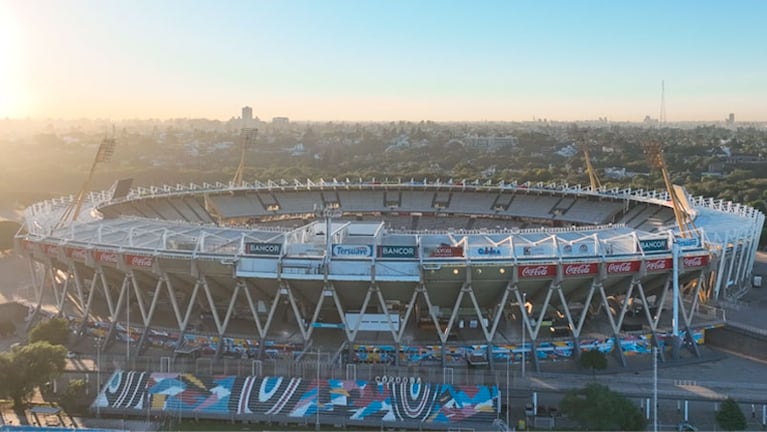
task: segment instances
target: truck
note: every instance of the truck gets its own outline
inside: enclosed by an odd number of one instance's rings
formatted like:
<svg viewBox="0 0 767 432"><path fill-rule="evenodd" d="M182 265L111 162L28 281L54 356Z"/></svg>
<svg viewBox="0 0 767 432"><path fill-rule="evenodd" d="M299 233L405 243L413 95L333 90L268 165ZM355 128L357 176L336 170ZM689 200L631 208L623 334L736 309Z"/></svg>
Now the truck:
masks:
<svg viewBox="0 0 767 432"><path fill-rule="evenodd" d="M754 275L752 279L752 286L755 288L761 288L762 286L762 275Z"/></svg>

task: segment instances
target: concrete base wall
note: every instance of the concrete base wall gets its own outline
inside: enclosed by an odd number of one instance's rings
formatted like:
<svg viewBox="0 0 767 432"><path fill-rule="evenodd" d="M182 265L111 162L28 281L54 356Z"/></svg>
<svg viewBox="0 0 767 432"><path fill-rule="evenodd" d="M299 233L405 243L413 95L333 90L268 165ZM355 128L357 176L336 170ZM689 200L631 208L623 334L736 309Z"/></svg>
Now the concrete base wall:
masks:
<svg viewBox="0 0 767 432"><path fill-rule="evenodd" d="M715 348L721 348L747 355L759 358L767 358L767 338L766 336L729 326L706 330L705 338L706 344Z"/></svg>

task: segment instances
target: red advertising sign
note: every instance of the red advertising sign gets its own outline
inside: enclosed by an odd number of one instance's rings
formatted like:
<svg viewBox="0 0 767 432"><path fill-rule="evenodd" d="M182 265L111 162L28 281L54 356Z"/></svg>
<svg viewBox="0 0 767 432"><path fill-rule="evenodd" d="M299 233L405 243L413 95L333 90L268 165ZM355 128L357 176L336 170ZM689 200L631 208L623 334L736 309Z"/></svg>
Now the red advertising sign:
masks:
<svg viewBox="0 0 767 432"><path fill-rule="evenodd" d="M607 274L627 274L636 273L639 271L641 262L639 261L624 261L620 262L611 262L606 264L606 270Z"/></svg>
<svg viewBox="0 0 767 432"><path fill-rule="evenodd" d="M42 247L44 254L48 255L53 257L58 256L59 251L59 247L56 245L43 244Z"/></svg>
<svg viewBox="0 0 767 432"><path fill-rule="evenodd" d="M707 265L709 261L709 255L699 255L697 256L687 256L683 257L683 264L684 268L694 268L703 267Z"/></svg>
<svg viewBox="0 0 767 432"><path fill-rule="evenodd" d="M134 267L151 268L153 264L153 257L146 256L124 255L124 260L127 265Z"/></svg>
<svg viewBox="0 0 767 432"><path fill-rule="evenodd" d="M67 247L65 250L65 255L70 258L82 261L87 261L87 252L85 249L77 248L71 248Z"/></svg>
<svg viewBox="0 0 767 432"><path fill-rule="evenodd" d="M645 261L646 269L649 272L659 272L664 271L671 270L673 266L673 260L670 258L666 258L662 259L654 259Z"/></svg>
<svg viewBox="0 0 767 432"><path fill-rule="evenodd" d="M430 249L428 252L428 257L463 257L464 253L464 250L462 246L455 246L441 245Z"/></svg>
<svg viewBox="0 0 767 432"><path fill-rule="evenodd" d="M21 240L20 244L21 244L22 249L29 252L34 252L33 243L27 240Z"/></svg>
<svg viewBox="0 0 767 432"><path fill-rule="evenodd" d="M596 275L599 270L598 263L572 263L570 264L565 264L563 267L563 273L565 277L578 277Z"/></svg>
<svg viewBox="0 0 767 432"><path fill-rule="evenodd" d="M119 257L117 253L111 252L100 251L96 251L94 254L95 260L99 262L99 263L116 264L118 263Z"/></svg>
<svg viewBox="0 0 767 432"><path fill-rule="evenodd" d="M549 264L542 264L540 265L523 265L518 267L518 276L521 278L537 278L556 277L556 270L557 266Z"/></svg>

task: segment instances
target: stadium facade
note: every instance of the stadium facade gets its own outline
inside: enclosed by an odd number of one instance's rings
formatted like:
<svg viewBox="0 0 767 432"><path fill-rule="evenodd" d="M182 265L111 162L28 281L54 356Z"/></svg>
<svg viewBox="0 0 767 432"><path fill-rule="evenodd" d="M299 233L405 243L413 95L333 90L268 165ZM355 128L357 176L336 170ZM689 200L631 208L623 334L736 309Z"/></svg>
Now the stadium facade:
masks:
<svg viewBox="0 0 767 432"><path fill-rule="evenodd" d="M549 357L577 355L582 349L614 350L620 356L666 345L667 337L696 349L704 328L722 321L712 303L737 296L747 289L765 215L750 207L717 199L685 196L685 209L696 228L694 232L679 232L668 192L525 183L471 183L294 181L190 185L130 188L130 182L120 181L111 190L89 194L77 221L61 223L74 196L37 203L26 209L23 228L17 237L17 248L29 261L39 311L45 297L53 295L58 311L75 319L81 331L115 340L130 340L137 351L154 345L174 349L201 349L211 354L262 355L304 350L314 343L333 346L337 355L349 353L349 361L476 361L512 360L527 351L534 362Z"/></svg>

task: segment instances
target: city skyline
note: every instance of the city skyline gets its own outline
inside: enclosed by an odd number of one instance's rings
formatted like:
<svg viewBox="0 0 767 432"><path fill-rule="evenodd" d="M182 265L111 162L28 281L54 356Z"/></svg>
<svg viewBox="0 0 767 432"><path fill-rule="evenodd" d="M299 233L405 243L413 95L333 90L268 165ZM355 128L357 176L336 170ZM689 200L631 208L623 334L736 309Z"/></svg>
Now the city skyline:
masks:
<svg viewBox="0 0 767 432"><path fill-rule="evenodd" d="M710 1L647 2L557 1L474 2L402 1L234 1L219 3L206 1L114 2L0 0L0 118L159 118L200 117L228 120L247 104L260 119L283 116L298 120L390 121L395 120L474 121L522 121L544 118L566 121L606 118L617 121L640 121L647 115L657 118L660 111L661 81L665 81L665 102L668 121L721 121L734 112L738 121L765 121L767 85L762 77L767 58L760 54L767 36L759 21L767 11L767 3L743 0L728 4Z"/></svg>

